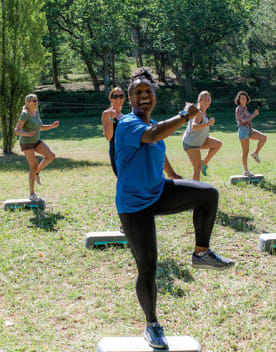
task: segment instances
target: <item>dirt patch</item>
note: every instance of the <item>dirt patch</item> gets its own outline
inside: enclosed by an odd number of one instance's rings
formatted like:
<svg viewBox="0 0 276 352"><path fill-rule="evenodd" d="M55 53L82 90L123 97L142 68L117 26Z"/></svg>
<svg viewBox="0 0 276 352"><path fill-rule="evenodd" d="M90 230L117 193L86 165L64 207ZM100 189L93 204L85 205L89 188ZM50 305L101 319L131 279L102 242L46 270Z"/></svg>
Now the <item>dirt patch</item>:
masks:
<svg viewBox="0 0 276 352"><path fill-rule="evenodd" d="M93 91L94 89L92 82L88 82L86 81L84 82L72 82L62 83L62 86L61 91ZM51 84L47 85L41 85L37 86L35 90L38 91L49 91L47 90L57 91L57 90L54 84ZM100 87L100 90L103 90L104 87Z"/></svg>

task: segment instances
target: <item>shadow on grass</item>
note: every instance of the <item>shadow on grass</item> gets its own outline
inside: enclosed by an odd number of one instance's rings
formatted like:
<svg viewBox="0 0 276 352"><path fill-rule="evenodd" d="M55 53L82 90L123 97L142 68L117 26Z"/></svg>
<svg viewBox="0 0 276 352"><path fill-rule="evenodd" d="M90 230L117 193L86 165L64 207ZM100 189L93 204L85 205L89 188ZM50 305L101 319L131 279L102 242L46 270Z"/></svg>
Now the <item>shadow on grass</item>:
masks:
<svg viewBox="0 0 276 352"><path fill-rule="evenodd" d="M58 220L64 219L64 215L63 217L60 213L53 213L42 211L38 209L34 209L33 212L34 216L35 217L30 219L30 222L36 227L44 230L48 232L54 232L58 231L54 228Z"/></svg>
<svg viewBox="0 0 276 352"><path fill-rule="evenodd" d="M272 182L263 181L259 183L254 186L259 187L264 190L272 193L276 193L276 185L271 183Z"/></svg>
<svg viewBox="0 0 276 352"><path fill-rule="evenodd" d="M175 283L175 279L180 280L186 282L190 282L194 281L194 279L190 272L184 267L173 260L168 260L158 264L157 269L157 281L158 291L164 294L170 293L172 296L181 297L186 295L185 291L176 284Z"/></svg>
<svg viewBox="0 0 276 352"><path fill-rule="evenodd" d="M82 167L90 167L107 166L111 165L107 162L106 163L98 162L93 162L85 160L75 160L68 158L61 158L57 157L46 169L58 169L62 170L67 169L72 169ZM12 154L0 156L1 172L10 171L23 171L21 170L29 171L29 167L26 159L24 155L20 155L13 153ZM37 156L38 163L43 159L39 156Z"/></svg>
<svg viewBox="0 0 276 352"><path fill-rule="evenodd" d="M219 210L218 210L216 223L222 226L226 227L230 227L237 231L244 232L256 232L256 227L249 223L254 220L252 217L245 216L233 215L229 216L229 215Z"/></svg>

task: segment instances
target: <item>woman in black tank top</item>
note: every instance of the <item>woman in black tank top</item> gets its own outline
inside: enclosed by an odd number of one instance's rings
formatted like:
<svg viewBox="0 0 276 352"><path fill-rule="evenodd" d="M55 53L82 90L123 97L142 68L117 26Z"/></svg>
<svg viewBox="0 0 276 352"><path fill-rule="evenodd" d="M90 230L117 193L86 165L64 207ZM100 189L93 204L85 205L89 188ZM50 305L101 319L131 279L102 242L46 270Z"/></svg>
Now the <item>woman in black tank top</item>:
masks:
<svg viewBox="0 0 276 352"><path fill-rule="evenodd" d="M117 177L116 167L114 158L115 152L114 140L115 132L117 125L118 121L123 115L121 112L124 103L125 97L124 91L120 87L116 87L111 90L109 96L109 100L111 104L109 108L102 113L102 120L103 130L105 138L109 141L109 152L111 165L114 173Z"/></svg>

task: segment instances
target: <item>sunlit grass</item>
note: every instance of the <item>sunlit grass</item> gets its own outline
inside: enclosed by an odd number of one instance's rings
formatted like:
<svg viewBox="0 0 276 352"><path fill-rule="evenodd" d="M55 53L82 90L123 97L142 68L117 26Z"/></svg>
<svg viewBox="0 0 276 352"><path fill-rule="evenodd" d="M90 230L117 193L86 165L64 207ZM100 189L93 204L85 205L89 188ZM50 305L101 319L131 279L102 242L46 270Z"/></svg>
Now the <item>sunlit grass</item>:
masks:
<svg viewBox="0 0 276 352"><path fill-rule="evenodd" d="M46 200L47 206L43 213L28 211L0 212L0 351L81 351L94 351L99 340L105 336L141 336L144 326L144 316L137 302L135 291L136 269L133 258L128 248L118 248L112 247L101 250L85 250L84 245L85 234L90 231L117 230L120 224L114 202L116 181L109 164L108 153L108 144L101 135L101 125L88 119L81 121L69 120L63 121L60 128L49 133L45 132L42 137L57 154L57 158L41 175L42 186L36 190ZM256 250L260 233L276 231L276 167L275 163L276 137L275 129L268 133L268 141L261 154L262 163L258 164L249 158L249 169L255 173L263 173L266 182L257 186L249 184L234 186L229 184L229 176L242 172L240 146L235 131L211 130L211 135L223 141L223 147L210 164L207 176L201 180L215 185L220 193L219 210L213 233L211 245L217 252L236 261L234 269L224 273L194 270L190 264L194 243L194 235L191 212L156 218L159 248L157 283L158 287L158 315L167 335L192 335L203 345L203 351L272 352L275 345L275 257ZM26 197L28 193L28 166L17 145L13 156L0 156L0 200ZM191 178L192 169L181 143L181 132L167 139L167 154L175 170L186 178ZM63 130L67 138L62 137Z"/></svg>

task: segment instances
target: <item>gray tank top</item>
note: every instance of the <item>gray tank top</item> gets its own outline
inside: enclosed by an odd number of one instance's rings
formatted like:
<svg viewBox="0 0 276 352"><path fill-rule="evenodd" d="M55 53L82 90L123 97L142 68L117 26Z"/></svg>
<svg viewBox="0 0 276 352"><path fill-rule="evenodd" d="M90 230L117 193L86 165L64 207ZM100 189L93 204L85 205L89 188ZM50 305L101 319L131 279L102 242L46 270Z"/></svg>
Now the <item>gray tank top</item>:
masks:
<svg viewBox="0 0 276 352"><path fill-rule="evenodd" d="M209 135L209 125L204 128L200 130L194 131L192 129L192 124L193 120L189 120L189 122L183 136L182 142L188 145L195 146L200 146L204 144ZM200 124L203 124L208 122L208 118L200 111L200 112L202 116L202 120Z"/></svg>

